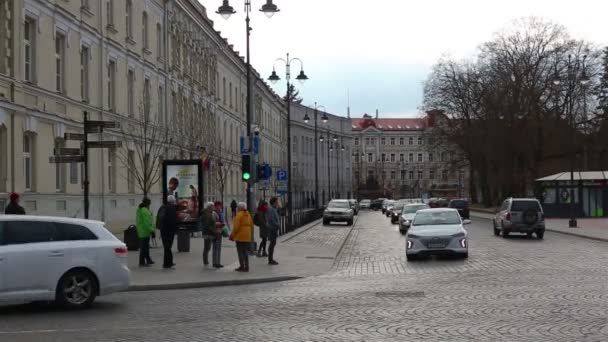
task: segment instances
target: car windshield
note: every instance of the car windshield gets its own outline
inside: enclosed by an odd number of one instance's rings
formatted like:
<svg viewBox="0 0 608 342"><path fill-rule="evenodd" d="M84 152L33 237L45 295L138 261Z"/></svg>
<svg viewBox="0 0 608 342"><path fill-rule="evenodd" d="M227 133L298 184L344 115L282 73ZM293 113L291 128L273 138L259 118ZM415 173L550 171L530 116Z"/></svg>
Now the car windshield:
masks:
<svg viewBox="0 0 608 342"><path fill-rule="evenodd" d="M404 206L404 204L402 203L396 203L395 205L394 203L393 209L397 210L401 210Z"/></svg>
<svg viewBox="0 0 608 342"><path fill-rule="evenodd" d="M415 213L419 210L424 209L429 209L429 206L425 205L408 205L404 207L403 206L402 214L411 214Z"/></svg>
<svg viewBox="0 0 608 342"><path fill-rule="evenodd" d="M514 200L511 207L511 211L525 211L531 209L537 211L541 211L541 209L538 202L537 201L529 200Z"/></svg>
<svg viewBox="0 0 608 342"><path fill-rule="evenodd" d="M450 207L452 208L463 209L468 208L468 201L462 200L452 200L450 203Z"/></svg>
<svg viewBox="0 0 608 342"><path fill-rule="evenodd" d="M350 204L348 202L344 201L339 201L341 202L335 201L333 201L329 203L328 208L339 208L346 209L350 208Z"/></svg>
<svg viewBox="0 0 608 342"><path fill-rule="evenodd" d="M444 210L440 211L426 211L418 212L414 218L413 225L417 226L430 225L448 225L461 224L460 215L455 211L447 211Z"/></svg>

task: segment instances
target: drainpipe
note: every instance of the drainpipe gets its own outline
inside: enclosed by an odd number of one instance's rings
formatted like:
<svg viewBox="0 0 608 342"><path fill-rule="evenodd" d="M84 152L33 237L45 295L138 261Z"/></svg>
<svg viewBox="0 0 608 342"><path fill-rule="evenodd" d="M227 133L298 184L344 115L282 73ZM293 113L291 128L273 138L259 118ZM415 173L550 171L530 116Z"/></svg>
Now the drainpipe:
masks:
<svg viewBox="0 0 608 342"><path fill-rule="evenodd" d="M105 62L104 55L105 48L104 31L104 16L101 16L99 22L99 30L102 34L100 50L100 70L99 85L100 117L103 121L104 91L104 85L103 81L105 72L104 71ZM104 153L100 153L101 177L101 192L100 190L101 198L101 221L105 221L105 172L106 168L105 166L103 157ZM102 12L105 4L103 0L99 0L99 7ZM98 149L101 151L105 151L105 149ZM103 132L102 134L101 139L103 141ZM90 176L86 178L90 181Z"/></svg>
<svg viewBox="0 0 608 342"><path fill-rule="evenodd" d="M11 158L11 192L15 192L15 138L15 111L11 112L10 120L11 134L10 132ZM14 101L14 98L11 98L11 101Z"/></svg>

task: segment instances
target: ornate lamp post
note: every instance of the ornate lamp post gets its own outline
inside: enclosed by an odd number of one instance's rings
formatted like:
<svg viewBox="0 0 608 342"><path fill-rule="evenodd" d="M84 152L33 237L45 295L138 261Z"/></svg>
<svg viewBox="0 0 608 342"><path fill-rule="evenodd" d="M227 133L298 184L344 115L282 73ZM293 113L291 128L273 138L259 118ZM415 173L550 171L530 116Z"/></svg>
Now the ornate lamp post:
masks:
<svg viewBox="0 0 608 342"><path fill-rule="evenodd" d="M318 109L322 107L325 112L326 110L324 106L317 106L317 103L315 101L314 108L314 130L315 152L315 209L319 208L319 195L318 172L318 141L324 141L322 136L319 140L317 136L318 134ZM322 118L322 123L328 123L328 116L324 111ZM308 123L310 120L307 111L303 119L305 123Z"/></svg>

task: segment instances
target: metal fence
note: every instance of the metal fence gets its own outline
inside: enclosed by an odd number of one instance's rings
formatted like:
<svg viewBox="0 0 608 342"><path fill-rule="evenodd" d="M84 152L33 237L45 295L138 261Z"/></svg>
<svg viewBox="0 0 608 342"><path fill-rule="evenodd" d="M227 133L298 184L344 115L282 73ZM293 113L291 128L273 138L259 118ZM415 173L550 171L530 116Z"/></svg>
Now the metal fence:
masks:
<svg viewBox="0 0 608 342"><path fill-rule="evenodd" d="M293 225L291 230L287 230L287 217L283 210L281 218L281 225L279 233L281 235L285 234L296 229L314 221L322 218L323 213L323 209L308 209L299 211L297 210L293 214Z"/></svg>

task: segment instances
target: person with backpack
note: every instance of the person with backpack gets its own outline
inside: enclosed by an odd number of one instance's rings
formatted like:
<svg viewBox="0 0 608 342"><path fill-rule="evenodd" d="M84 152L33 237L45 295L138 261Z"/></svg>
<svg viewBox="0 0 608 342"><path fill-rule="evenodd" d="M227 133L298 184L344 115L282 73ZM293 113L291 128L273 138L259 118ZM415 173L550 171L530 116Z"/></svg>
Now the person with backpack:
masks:
<svg viewBox="0 0 608 342"><path fill-rule="evenodd" d="M173 261L172 247L177 230L178 221L177 218L177 213L176 198L172 195L168 195L166 202L158 211L157 227L160 229L164 252L163 263L163 268L168 269L173 267L176 265Z"/></svg>
<svg viewBox="0 0 608 342"><path fill-rule="evenodd" d="M268 236L268 229L266 219L266 212L268 211L268 207L267 203L263 200L261 200L258 207L255 215L254 216L254 223L259 229L259 236L261 240L259 248L257 254L258 257L267 257L268 255L266 251L266 247Z"/></svg>

